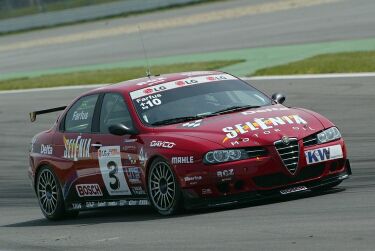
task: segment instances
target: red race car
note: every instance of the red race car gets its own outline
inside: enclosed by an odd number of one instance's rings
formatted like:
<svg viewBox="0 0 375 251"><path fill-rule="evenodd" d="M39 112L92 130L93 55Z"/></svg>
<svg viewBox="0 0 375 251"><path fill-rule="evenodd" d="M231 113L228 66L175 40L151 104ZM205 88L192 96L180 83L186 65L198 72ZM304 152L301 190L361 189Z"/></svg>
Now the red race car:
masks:
<svg viewBox="0 0 375 251"><path fill-rule="evenodd" d="M107 207L151 205L162 215L172 215L181 208L211 207L303 192L334 187L350 176L351 171L344 141L335 125L323 116L309 110L284 106L285 97L279 93L270 98L247 83L229 74L216 72L193 72L165 75L128 81L92 90L78 97L68 107L60 107L29 113L33 122L39 114L64 110L52 128L36 135L31 141L29 174L43 214L49 219L59 219L68 215L77 215L80 210Z"/></svg>

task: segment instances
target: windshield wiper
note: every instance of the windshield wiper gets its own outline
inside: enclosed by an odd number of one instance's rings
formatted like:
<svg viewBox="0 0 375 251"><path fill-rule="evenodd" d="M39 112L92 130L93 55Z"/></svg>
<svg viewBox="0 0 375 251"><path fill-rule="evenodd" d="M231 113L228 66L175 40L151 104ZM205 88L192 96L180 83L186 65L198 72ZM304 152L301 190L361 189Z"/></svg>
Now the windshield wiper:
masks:
<svg viewBox="0 0 375 251"><path fill-rule="evenodd" d="M180 117L169 119L158 121L151 124L151 125L155 126L160 125L168 125L172 124L181 123L187 121L195 120L203 118L207 116L200 116L196 115L198 116L190 116Z"/></svg>
<svg viewBox="0 0 375 251"><path fill-rule="evenodd" d="M238 111L254 108L258 108L261 106L245 105L243 106L234 106L230 107L214 112L210 114L210 116L215 115L217 115L227 113Z"/></svg>
<svg viewBox="0 0 375 251"><path fill-rule="evenodd" d="M244 110L254 108L259 108L260 106L247 105L245 106L234 106L227 108L211 113L206 113L194 116L187 116L174 118L158 121L151 124L152 126L165 125L175 124L184 122L189 121L196 120L221 114L228 113L236 111Z"/></svg>

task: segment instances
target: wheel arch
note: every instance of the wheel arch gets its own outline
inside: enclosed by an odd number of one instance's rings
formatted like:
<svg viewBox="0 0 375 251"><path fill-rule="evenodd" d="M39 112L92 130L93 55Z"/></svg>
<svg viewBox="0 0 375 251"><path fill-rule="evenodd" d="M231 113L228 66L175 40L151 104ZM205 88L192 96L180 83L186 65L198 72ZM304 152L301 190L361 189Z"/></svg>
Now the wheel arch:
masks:
<svg viewBox="0 0 375 251"><path fill-rule="evenodd" d="M34 187L34 192L36 193L37 178L40 172L43 167L47 167L51 169L55 175L57 179L61 189L63 188L61 182L61 181L56 173L56 169L54 165L47 161L43 161L39 163L35 169L34 182L33 181Z"/></svg>
<svg viewBox="0 0 375 251"><path fill-rule="evenodd" d="M173 165L170 162L167 157L160 154L156 154L154 155L148 159L145 168L145 183L147 194L148 192L148 184L147 186L149 171L151 167L151 166L155 159L160 158L166 161L170 167L176 178L179 185L181 186L179 177L178 176Z"/></svg>

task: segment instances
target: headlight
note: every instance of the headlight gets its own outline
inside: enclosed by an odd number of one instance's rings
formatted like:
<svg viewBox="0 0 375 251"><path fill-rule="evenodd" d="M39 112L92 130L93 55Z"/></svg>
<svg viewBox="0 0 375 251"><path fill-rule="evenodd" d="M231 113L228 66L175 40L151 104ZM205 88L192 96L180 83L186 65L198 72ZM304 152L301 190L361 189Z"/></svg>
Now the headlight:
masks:
<svg viewBox="0 0 375 251"><path fill-rule="evenodd" d="M247 154L245 150L241 149L232 149L230 150L217 150L208 152L204 157L204 162L208 164L224 163L225 162L234 161L247 158Z"/></svg>
<svg viewBox="0 0 375 251"><path fill-rule="evenodd" d="M322 133L317 134L317 140L318 144L320 144L332 141L341 138L341 134L337 128L336 127L332 127L328 129L321 132Z"/></svg>

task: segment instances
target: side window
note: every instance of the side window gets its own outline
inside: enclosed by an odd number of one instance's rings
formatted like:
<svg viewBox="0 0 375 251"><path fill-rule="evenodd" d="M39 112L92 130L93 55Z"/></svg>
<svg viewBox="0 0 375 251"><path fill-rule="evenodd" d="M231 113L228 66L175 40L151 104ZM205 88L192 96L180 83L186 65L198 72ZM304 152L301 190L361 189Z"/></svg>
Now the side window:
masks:
<svg viewBox="0 0 375 251"><path fill-rule="evenodd" d="M76 102L70 109L67 113L65 120L65 132L91 133L92 120L97 100L99 95L92 95L83 97Z"/></svg>
<svg viewBox="0 0 375 251"><path fill-rule="evenodd" d="M101 110L100 119L100 133L110 133L108 128L112 125L116 124L121 123L129 128L133 127L131 116L122 96L119 94L111 93L107 93L104 97Z"/></svg>

